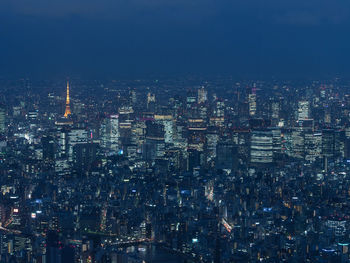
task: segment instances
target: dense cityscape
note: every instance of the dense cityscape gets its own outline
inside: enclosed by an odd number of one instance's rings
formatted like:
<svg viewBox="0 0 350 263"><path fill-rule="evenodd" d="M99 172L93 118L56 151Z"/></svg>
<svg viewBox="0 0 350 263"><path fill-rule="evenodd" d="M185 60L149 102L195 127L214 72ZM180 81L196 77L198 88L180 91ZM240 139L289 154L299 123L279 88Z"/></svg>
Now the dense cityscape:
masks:
<svg viewBox="0 0 350 263"><path fill-rule="evenodd" d="M0 262L121 262L345 262L349 262L350 230L350 96L350 82L340 79L313 81L239 81L226 77L217 77L210 79L185 77L179 78L91 81L76 79L66 79L55 81L38 81L27 79L9 80L1 79L0 112Z"/></svg>

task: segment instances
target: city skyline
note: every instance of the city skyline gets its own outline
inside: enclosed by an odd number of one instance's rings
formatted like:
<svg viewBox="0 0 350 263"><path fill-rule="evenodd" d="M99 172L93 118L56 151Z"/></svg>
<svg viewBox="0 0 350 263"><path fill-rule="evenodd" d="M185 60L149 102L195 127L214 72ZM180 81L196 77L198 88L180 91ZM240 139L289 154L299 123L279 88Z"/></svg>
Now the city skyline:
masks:
<svg viewBox="0 0 350 263"><path fill-rule="evenodd" d="M0 79L1 93L0 118L0 260L4 262L62 262L133 263L158 261L168 263L200 262L205 263L260 262L282 262L290 259L299 262L349 262L350 223L348 207L349 198L350 148L350 82L342 79L311 81L262 81L258 80L238 81L231 78L198 79L188 78L150 80L146 79L101 81L73 79L38 81L27 79L8 80Z"/></svg>
<svg viewBox="0 0 350 263"><path fill-rule="evenodd" d="M350 2L343 0L70 0L0 0L0 263L279 263L283 262L328 263L350 263L350 36Z"/></svg>

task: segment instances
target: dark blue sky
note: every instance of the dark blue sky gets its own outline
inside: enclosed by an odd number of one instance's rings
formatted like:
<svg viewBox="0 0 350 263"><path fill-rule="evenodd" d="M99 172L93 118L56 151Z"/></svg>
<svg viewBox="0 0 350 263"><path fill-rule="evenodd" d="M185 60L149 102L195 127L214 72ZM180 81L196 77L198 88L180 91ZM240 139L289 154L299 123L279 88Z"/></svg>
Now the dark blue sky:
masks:
<svg viewBox="0 0 350 263"><path fill-rule="evenodd" d="M25 76L43 78L53 77L76 76L87 78L145 76L151 75L220 74L228 74L239 77L254 77L269 78L273 76L292 78L309 77L350 76L350 2L345 0L159 0L0 0L0 77Z"/></svg>

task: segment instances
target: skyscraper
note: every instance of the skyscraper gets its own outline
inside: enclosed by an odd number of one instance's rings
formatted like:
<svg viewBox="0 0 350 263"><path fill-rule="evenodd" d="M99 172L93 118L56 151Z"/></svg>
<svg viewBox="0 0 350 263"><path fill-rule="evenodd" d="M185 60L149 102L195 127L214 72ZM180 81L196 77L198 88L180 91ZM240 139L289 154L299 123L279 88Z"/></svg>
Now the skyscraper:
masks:
<svg viewBox="0 0 350 263"><path fill-rule="evenodd" d="M1 104L0 106L0 133L4 133L5 131L6 117L6 113L5 109Z"/></svg>
<svg viewBox="0 0 350 263"><path fill-rule="evenodd" d="M97 151L98 145L97 143L78 143L80 144L76 144L73 148L73 167L76 173L80 175L82 175L87 172L93 167L93 163L95 162L96 158Z"/></svg>
<svg viewBox="0 0 350 263"><path fill-rule="evenodd" d="M120 139L119 119L119 115L110 115L105 119L101 125L101 144L102 148L107 149L113 151L117 151L120 147L119 141Z"/></svg>
<svg viewBox="0 0 350 263"><path fill-rule="evenodd" d="M54 160L55 156L55 146L54 138L50 136L43 136L41 140L43 149L43 159L46 160Z"/></svg>
<svg viewBox="0 0 350 263"><path fill-rule="evenodd" d="M310 112L310 106L308 101L299 101L298 104L298 120L304 120L309 118Z"/></svg>
<svg viewBox="0 0 350 263"><path fill-rule="evenodd" d="M255 130L252 132L251 139L250 153L251 159L251 163L259 164L263 164L272 163L273 161L273 136L272 131L268 130Z"/></svg>
<svg viewBox="0 0 350 263"><path fill-rule="evenodd" d="M335 130L333 129L324 129L322 132L322 152L323 156L328 157L332 157L334 156L335 144Z"/></svg>
<svg viewBox="0 0 350 263"><path fill-rule="evenodd" d="M255 116L256 114L257 106L256 99L257 101L256 90L255 84L254 87L253 87L251 92L248 97L249 107L249 115L251 116Z"/></svg>
<svg viewBox="0 0 350 263"><path fill-rule="evenodd" d="M150 121L146 121L146 138L145 142L143 146L143 151L144 157L147 161L152 160L163 157L165 153L165 142L164 138L165 134L164 130L164 126L155 122Z"/></svg>
<svg viewBox="0 0 350 263"><path fill-rule="evenodd" d="M207 92L205 88L203 87L202 87L198 89L198 104L205 103L207 100Z"/></svg>
<svg viewBox="0 0 350 263"><path fill-rule="evenodd" d="M228 141L224 141L217 144L216 151L216 167L219 169L228 169L232 170L236 169L236 168L238 164L238 153L237 148L232 142Z"/></svg>

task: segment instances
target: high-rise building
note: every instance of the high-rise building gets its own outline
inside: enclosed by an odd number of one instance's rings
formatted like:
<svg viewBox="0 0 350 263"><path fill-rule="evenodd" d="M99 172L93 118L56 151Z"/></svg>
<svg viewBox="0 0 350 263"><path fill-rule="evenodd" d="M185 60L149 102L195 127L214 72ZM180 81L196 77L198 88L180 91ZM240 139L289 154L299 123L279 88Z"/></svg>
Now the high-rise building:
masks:
<svg viewBox="0 0 350 263"><path fill-rule="evenodd" d="M256 93L256 88L255 85L252 89L251 93L248 96L249 110L249 114L250 116L254 116L256 115L257 105L257 101L256 103L257 98Z"/></svg>
<svg viewBox="0 0 350 263"><path fill-rule="evenodd" d="M130 92L130 96L131 104L134 106L136 106L137 102L137 94L135 90L131 90Z"/></svg>
<svg viewBox="0 0 350 263"><path fill-rule="evenodd" d="M151 94L150 91L147 95L147 109L149 112L153 112L155 111L155 107L156 99L155 94Z"/></svg>
<svg viewBox="0 0 350 263"><path fill-rule="evenodd" d="M119 116L117 115L110 115L109 117L105 119L101 125L100 136L101 134L101 147L112 151L118 151L119 149L119 140L120 136L119 125Z"/></svg>
<svg viewBox="0 0 350 263"><path fill-rule="evenodd" d="M73 149L73 165L74 169L77 174L81 175L91 169L96 159L97 149L98 144L96 143L79 143L81 144L76 144Z"/></svg>
<svg viewBox="0 0 350 263"><path fill-rule="evenodd" d="M299 101L298 104L298 120L305 120L310 118L310 106L309 101Z"/></svg>
<svg viewBox="0 0 350 263"><path fill-rule="evenodd" d="M273 152L277 154L282 152L282 146L281 133L281 129L277 127L274 128L270 128L268 129L272 131L273 141Z"/></svg>
<svg viewBox="0 0 350 263"><path fill-rule="evenodd" d="M280 103L277 101L273 101L271 104L271 118L274 119L279 119L280 113Z"/></svg>
<svg viewBox="0 0 350 263"><path fill-rule="evenodd" d="M238 154L237 147L232 142L228 141L229 142L221 142L217 144L216 151L216 163L215 161L216 168L221 169L225 169L234 170L237 168L238 162Z"/></svg>
<svg viewBox="0 0 350 263"><path fill-rule="evenodd" d="M322 153L322 134L320 133L307 132L304 136L305 152L305 160L311 162L317 161L315 160L320 157Z"/></svg>
<svg viewBox="0 0 350 263"><path fill-rule="evenodd" d="M50 136L45 136L41 139L43 150L43 159L46 160L54 160L55 156L55 151L56 147L54 140L54 138Z"/></svg>
<svg viewBox="0 0 350 263"><path fill-rule="evenodd" d="M259 164L263 164L272 163L273 161L273 135L271 130L253 130L251 136L250 155L251 163Z"/></svg>
<svg viewBox="0 0 350 263"><path fill-rule="evenodd" d="M68 134L70 130L70 129L64 126L60 127L59 125L58 134L57 132L58 150L58 157L63 158L67 157L68 155L68 142L69 144L68 138Z"/></svg>
<svg viewBox="0 0 350 263"><path fill-rule="evenodd" d="M333 129L324 129L322 132L322 155L326 157L332 157L334 156L335 146L335 130Z"/></svg>
<svg viewBox="0 0 350 263"><path fill-rule="evenodd" d="M69 161L72 162L73 160L73 150L74 146L78 144L82 144L87 143L88 138L88 134L86 130L84 129L72 129L68 134L68 151Z"/></svg>
<svg viewBox="0 0 350 263"><path fill-rule="evenodd" d="M217 100L215 105L214 112L214 116L217 117L224 117L225 109L225 102L221 100Z"/></svg>
<svg viewBox="0 0 350 263"><path fill-rule="evenodd" d="M206 135L206 160L207 158L206 162L208 163L211 161L215 160L216 156L217 146L217 144L219 140L219 136L218 131L216 127L209 127L207 132Z"/></svg>
<svg viewBox="0 0 350 263"><path fill-rule="evenodd" d="M0 106L0 133L4 133L6 128L6 112L4 107L2 106Z"/></svg>
<svg viewBox="0 0 350 263"><path fill-rule="evenodd" d="M301 119L297 122L297 126L292 128L291 137L291 150L290 155L295 158L301 158L301 159L305 158L306 151L306 139L305 137L307 133L308 135L308 139L310 139L310 134L313 134L314 126L314 121L311 119ZM307 143L309 144L312 142L309 140Z"/></svg>
<svg viewBox="0 0 350 263"><path fill-rule="evenodd" d="M170 115L156 115L154 116L156 123L157 123L164 126L164 135L165 143L173 143L174 141L175 126L174 124L173 117Z"/></svg>
<svg viewBox="0 0 350 263"><path fill-rule="evenodd" d="M198 104L201 104L206 102L207 100L207 90L203 87L202 87L198 89Z"/></svg>
<svg viewBox="0 0 350 263"><path fill-rule="evenodd" d="M193 172L194 168L197 168L201 166L201 158L202 152L197 150L198 149L188 149L187 169L187 171L192 172Z"/></svg>
<svg viewBox="0 0 350 263"><path fill-rule="evenodd" d="M300 159L304 158L304 151L305 147L304 136L304 131L302 127L294 127L291 133L291 151L290 155L295 158L300 158Z"/></svg>
<svg viewBox="0 0 350 263"><path fill-rule="evenodd" d="M197 96L196 92L192 89L190 89L187 91L186 100L187 108L191 108L193 104L197 103L196 102Z"/></svg>
<svg viewBox="0 0 350 263"><path fill-rule="evenodd" d="M165 153L165 144L164 137L165 133L164 130L164 126L155 122L151 121L146 121L146 139L142 149L144 159L148 161L152 161L163 157Z"/></svg>
<svg viewBox="0 0 350 263"><path fill-rule="evenodd" d="M206 140L206 135L205 137L206 131L207 129L206 124L203 119L193 118L189 119L188 120L187 139L188 143L188 147L192 149L197 149L197 150L202 152L203 151Z"/></svg>

